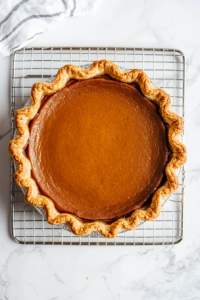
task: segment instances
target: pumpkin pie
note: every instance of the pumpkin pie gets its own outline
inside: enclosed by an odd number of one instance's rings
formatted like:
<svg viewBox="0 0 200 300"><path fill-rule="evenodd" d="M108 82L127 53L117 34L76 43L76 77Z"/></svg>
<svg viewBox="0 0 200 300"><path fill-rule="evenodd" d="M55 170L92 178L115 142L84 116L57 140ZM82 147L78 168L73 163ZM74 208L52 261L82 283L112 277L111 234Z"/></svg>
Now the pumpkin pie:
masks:
<svg viewBox="0 0 200 300"><path fill-rule="evenodd" d="M153 87L147 75L143 71L135 70L122 73L114 63L105 60L94 62L90 68L84 70L72 65L67 65L60 69L53 83L37 83L32 86L31 106L18 110L15 117L16 124L19 135L10 142L10 154L19 166L15 174L17 184L26 188L26 202L45 209L48 223L53 224L67 223L74 235L85 235L93 231L98 231L106 237L111 238L117 235L123 227L128 230L134 229L141 220L153 220L161 213L162 199L168 196L178 188L178 179L175 171L186 162L186 147L178 140L183 128L181 117L170 110L170 97L165 91Z"/></svg>

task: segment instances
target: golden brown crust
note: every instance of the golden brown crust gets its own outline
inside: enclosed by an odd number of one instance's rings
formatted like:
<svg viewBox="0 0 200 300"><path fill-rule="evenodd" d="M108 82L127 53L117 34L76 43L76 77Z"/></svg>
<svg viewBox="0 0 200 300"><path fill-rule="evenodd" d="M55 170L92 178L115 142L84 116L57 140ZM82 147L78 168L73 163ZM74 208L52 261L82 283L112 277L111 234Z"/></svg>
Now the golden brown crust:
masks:
<svg viewBox="0 0 200 300"><path fill-rule="evenodd" d="M104 236L108 238L113 238L119 233L121 229L131 230L135 228L141 220L152 220L158 217L160 213L162 204L162 200L174 192L178 187L178 178L176 174L176 169L180 168L186 161L186 147L179 141L179 137L182 132L183 128L182 118L171 111L171 101L170 97L165 91L153 87L149 78L143 71L137 69L122 73L114 63L104 60L100 61L95 61L89 69L81 69L77 66L67 65L59 69L56 78L53 83L37 83L33 85L31 95L32 105L21 109L16 112L15 119L16 125L19 135L9 143L9 151L11 156L19 165L14 177L18 185L26 188L26 202L37 207L41 207L45 209L48 222L53 225L64 223L68 224L72 232L77 235L84 235L88 234L92 231L98 231ZM130 217L119 219L111 224L107 224L98 221L90 223L86 223L79 220L74 216L67 213L59 213L56 209L53 203L48 197L40 195L36 182L31 177L31 165L29 160L24 154L24 150L28 142L29 136L29 128L28 124L34 117L37 113L41 105L41 101L45 95L49 95L63 88L70 79L82 80L91 78L106 74L119 81L130 83L134 82L138 84L144 96L159 105L161 115L163 119L168 125L168 139L171 152L171 156L165 170L167 180L153 195L150 207L146 209L140 209L132 213Z"/></svg>

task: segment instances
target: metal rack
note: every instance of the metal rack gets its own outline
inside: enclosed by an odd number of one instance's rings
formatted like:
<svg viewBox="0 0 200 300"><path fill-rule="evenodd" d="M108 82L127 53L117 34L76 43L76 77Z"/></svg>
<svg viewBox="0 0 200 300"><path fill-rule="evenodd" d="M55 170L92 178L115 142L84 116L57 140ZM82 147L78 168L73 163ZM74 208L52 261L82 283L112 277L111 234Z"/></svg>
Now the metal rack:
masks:
<svg viewBox="0 0 200 300"><path fill-rule="evenodd" d="M33 83L43 81L47 81L51 76L56 74L57 70L62 66L67 64L82 65L90 63L96 60L105 59L115 62L118 66L130 69L136 68L144 70L156 86L164 89L171 95L173 110L184 118L185 75L185 59L184 55L181 51L174 49L121 48L74 48L64 47L62 48L24 48L18 51L13 55L12 74L11 97L11 134L13 139L15 130L14 117L16 110L24 106L30 97L30 93ZM149 222L144 222L134 230L119 234L115 239L106 239L99 234L95 234L91 236L78 237L58 226L53 226L47 223L44 216L38 213L35 208L29 205L24 202L24 195L13 179L14 169L14 165L11 160L11 233L13 238L17 243L24 244L89 245L162 245L179 243L183 239L184 194L184 182L185 172L183 167L179 172L179 189L171 196L163 207L161 214L156 220Z"/></svg>

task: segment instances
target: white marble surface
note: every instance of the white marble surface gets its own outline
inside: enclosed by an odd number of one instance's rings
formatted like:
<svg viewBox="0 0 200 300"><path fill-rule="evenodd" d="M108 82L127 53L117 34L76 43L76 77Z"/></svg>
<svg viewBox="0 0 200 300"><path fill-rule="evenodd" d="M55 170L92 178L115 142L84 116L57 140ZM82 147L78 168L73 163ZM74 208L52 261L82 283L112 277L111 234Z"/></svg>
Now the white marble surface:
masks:
<svg viewBox="0 0 200 300"><path fill-rule="evenodd" d="M200 178L200 160L199 156L200 136L200 99L199 95L200 79L200 40L199 36L200 28L200 1L191 0L183 1L177 0L161 1L157 0L143 1L137 1L103 0L94 14L72 19L65 19L54 28L44 34L29 45L34 46L109 46L156 47L177 48L183 51L186 57L187 65L186 96L186 142L188 150L188 162L186 166L185 232L184 239L180 244L173 246L99 247L35 246L20 246L12 241L9 234L10 197L9 190L10 176L10 159L7 151L7 147L10 137L8 133L0 142L0 300L16 300L39 299L46 300L55 299L100 299L136 299L140 300L169 299L180 299L195 300L200 299L200 220L199 216L200 208L200 196L199 192ZM0 135L9 130L10 123L9 114L10 58L5 58L1 61L0 76L1 87L0 108Z"/></svg>

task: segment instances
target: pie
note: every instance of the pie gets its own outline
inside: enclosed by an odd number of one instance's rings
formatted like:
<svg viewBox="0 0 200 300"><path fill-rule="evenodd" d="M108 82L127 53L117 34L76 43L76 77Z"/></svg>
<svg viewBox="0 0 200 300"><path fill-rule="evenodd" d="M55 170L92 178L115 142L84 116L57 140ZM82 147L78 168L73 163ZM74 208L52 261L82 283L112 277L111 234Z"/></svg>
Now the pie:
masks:
<svg viewBox="0 0 200 300"><path fill-rule="evenodd" d="M94 62L90 68L84 70L72 65L67 65L60 69L53 83L37 83L32 86L31 106L18 110L15 117L16 125L19 135L9 143L10 154L19 166L15 174L15 179L18 185L26 188L26 202L35 206L45 208L47 220L50 224L57 224L66 223L75 235L85 235L93 231L98 231L107 238L114 238L122 228L132 230L143 220L153 220L159 216L163 200L178 188L178 179L176 173L176 169L181 167L186 161L186 147L178 140L183 128L182 118L170 110L170 97L165 91L153 87L147 75L143 71L135 70L122 73L115 64L105 60Z"/></svg>

